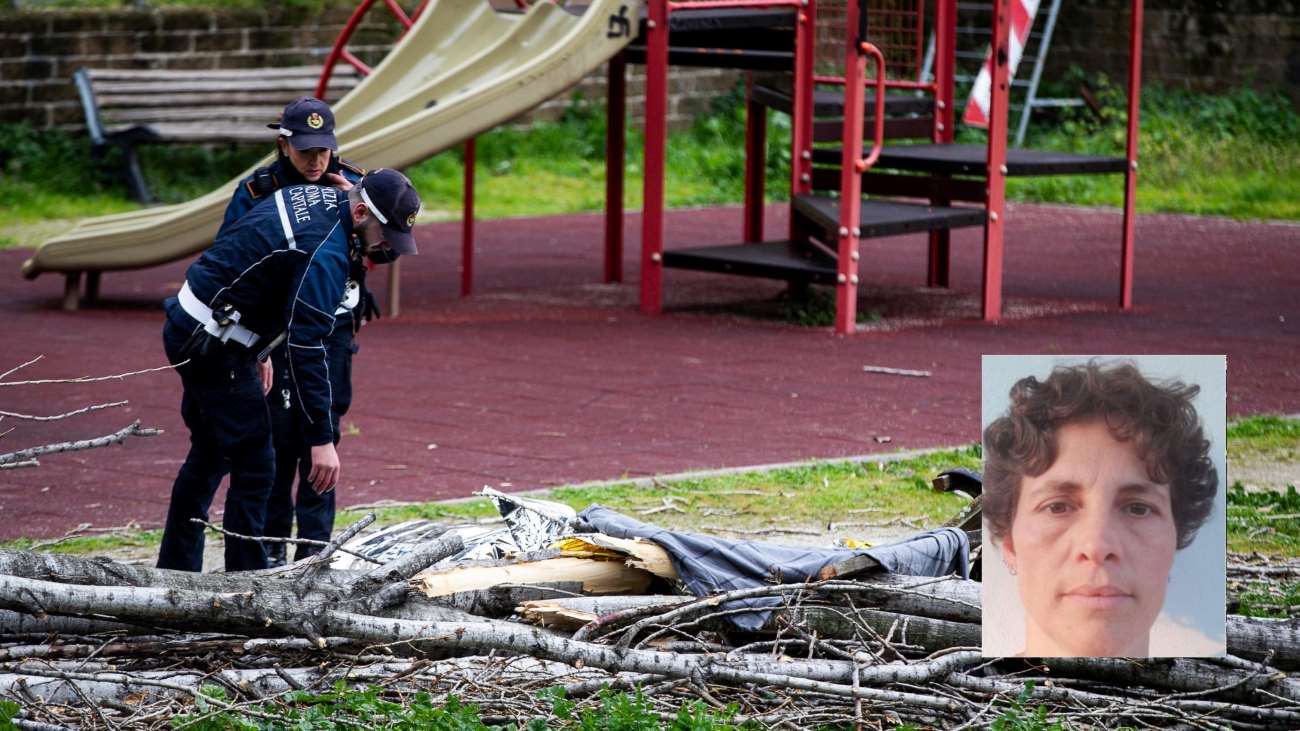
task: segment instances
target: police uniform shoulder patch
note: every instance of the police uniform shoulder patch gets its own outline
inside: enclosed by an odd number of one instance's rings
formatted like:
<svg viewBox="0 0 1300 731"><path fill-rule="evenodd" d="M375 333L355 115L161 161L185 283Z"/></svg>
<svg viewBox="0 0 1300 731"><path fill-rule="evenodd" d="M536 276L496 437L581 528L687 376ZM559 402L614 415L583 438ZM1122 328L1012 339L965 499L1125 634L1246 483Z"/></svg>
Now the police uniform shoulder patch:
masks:
<svg viewBox="0 0 1300 731"><path fill-rule="evenodd" d="M345 169L359 176L364 176L367 171L362 167L348 160L342 158L338 158L338 162L341 168Z"/></svg>

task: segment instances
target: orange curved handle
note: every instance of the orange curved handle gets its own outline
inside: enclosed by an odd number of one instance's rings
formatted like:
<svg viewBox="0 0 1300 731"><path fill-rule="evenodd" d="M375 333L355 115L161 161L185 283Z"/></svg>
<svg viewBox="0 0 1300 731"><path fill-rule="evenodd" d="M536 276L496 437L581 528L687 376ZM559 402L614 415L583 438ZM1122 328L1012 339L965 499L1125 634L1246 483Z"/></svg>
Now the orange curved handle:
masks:
<svg viewBox="0 0 1300 731"><path fill-rule="evenodd" d="M876 162L883 147L885 95L886 86L885 67L885 60L882 52L873 44L864 41L859 44L859 50L862 54L871 56L874 60L876 67L875 90L875 102L873 144L869 154L857 162L855 166L858 172L864 172Z"/></svg>

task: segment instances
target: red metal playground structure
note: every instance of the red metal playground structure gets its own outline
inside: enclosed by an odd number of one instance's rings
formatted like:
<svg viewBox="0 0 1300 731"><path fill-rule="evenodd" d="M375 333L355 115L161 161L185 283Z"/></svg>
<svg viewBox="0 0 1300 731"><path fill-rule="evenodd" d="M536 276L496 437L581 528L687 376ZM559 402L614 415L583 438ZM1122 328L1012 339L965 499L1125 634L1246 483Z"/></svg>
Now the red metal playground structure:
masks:
<svg viewBox="0 0 1300 731"><path fill-rule="evenodd" d="M738 0L694 1L647 0L638 36L608 63L608 117L604 281L623 281L623 207L627 64L645 64L645 133L640 308L646 314L660 314L666 267L830 285L836 287L836 334L854 334L863 239L928 232L927 287L948 287L950 231L956 228L983 226L982 316L989 323L1001 318L1006 179L1011 176L1124 174L1124 196L1118 306L1131 309L1143 1L1131 2L1126 154L1123 158L1009 148L1007 142L1013 21L1024 29L1026 0L994 0L991 11L987 145L955 144L957 33L957 0L846 0L843 40L843 75L817 75L817 0ZM674 65L748 70L744 227L737 245L664 249L664 192L669 68ZM767 110L791 115L791 210L785 238L767 240L763 234ZM462 296L473 289L473 139L466 142ZM363 0L324 67L328 71L339 60L368 71L345 47L349 34L375 0ZM933 33L934 79L923 78L926 31ZM786 72L773 82L755 82L754 72ZM383 0L408 29L411 22L393 0Z"/></svg>

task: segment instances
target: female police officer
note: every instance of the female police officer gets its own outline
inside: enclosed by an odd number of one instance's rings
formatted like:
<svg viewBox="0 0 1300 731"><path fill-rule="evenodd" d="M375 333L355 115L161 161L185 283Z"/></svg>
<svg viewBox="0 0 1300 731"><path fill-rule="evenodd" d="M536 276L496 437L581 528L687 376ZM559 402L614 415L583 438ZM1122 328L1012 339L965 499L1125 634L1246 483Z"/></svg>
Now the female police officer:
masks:
<svg viewBox="0 0 1300 731"><path fill-rule="evenodd" d="M334 115L328 105L314 97L301 97L285 106L279 122L267 126L276 130L277 159L239 182L226 211L221 231L238 220L266 196L287 185L321 182L348 190L364 175L364 170L338 157ZM266 511L265 534L269 537L289 537L297 513L300 538L327 542L332 532L335 510L333 490L319 494L309 488L307 475L311 465L308 446L298 436L299 411L294 405L296 388L291 378L284 347L271 351L274 379L268 396L276 461L275 478ZM333 399L332 417L336 447L339 434L339 422L351 404L351 359L358 349L353 336L361 324L360 314L368 320L380 313L364 283L366 268L361 262L353 262L345 301L336 310L336 326L325 341ZM287 556L283 542L266 545L271 566L283 565ZM298 559L320 550L300 545ZM301 474L296 502L293 493L294 481Z"/></svg>
<svg viewBox="0 0 1300 731"><path fill-rule="evenodd" d="M273 483L274 459L265 385L270 379L259 359L283 335L286 363L296 389L299 436L309 447L311 488L320 493L334 488L339 476L326 341L336 326L335 312L343 301L350 268L365 255L416 254L411 229L421 202L409 180L396 171L382 168L367 175L350 191L309 184L280 188L227 228L187 271L182 291L165 302L164 348L183 381L182 415L191 433L191 447L174 483L158 563L159 568L201 571L204 535L194 518L206 520L209 506L224 474L231 474L223 521L230 532L248 536L262 536L267 499ZM224 547L227 571L265 568L267 556L260 542L230 538Z"/></svg>

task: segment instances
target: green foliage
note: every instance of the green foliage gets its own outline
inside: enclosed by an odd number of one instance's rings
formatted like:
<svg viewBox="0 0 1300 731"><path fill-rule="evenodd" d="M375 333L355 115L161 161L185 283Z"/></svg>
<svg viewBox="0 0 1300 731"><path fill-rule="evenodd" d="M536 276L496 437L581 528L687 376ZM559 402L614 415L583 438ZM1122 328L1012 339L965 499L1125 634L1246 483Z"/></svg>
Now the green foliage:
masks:
<svg viewBox="0 0 1300 731"><path fill-rule="evenodd" d="M122 178L105 173L124 164L118 148L108 150L102 164L96 160L87 136L55 130L38 130L25 122L0 124L0 216L15 224L38 223L53 219L72 219L131 210L139 206L129 200ZM163 203L184 202L207 192L234 177L264 155L268 148L248 146L174 146L146 145L139 148L142 167L155 196Z"/></svg>
<svg viewBox="0 0 1300 731"><path fill-rule="evenodd" d="M380 728L411 731L434 728L450 731L478 731L492 728L480 722L478 708L473 705L464 705L453 695L442 705L435 704L428 693L419 693L394 700L387 698L380 687L350 688L340 680L331 692L317 693L301 692L290 694L283 704L265 704L254 710L263 716L218 710L216 705L197 697L195 705L196 714L179 716L173 720L173 726L200 731L286 731L296 730L341 731L362 728ZM213 686L203 688L203 697L225 700L224 691Z"/></svg>
<svg viewBox="0 0 1300 731"><path fill-rule="evenodd" d="M1034 681L1026 681L1024 688L1015 700L1010 701L1010 707L999 716L989 727L994 731L1062 731L1065 727L1059 722L1049 722L1047 707L1040 705L1030 709L1025 706L1032 697L1035 685Z"/></svg>
<svg viewBox="0 0 1300 731"><path fill-rule="evenodd" d="M14 721L21 709L17 702L6 700L0 700L0 731L7 731L18 728Z"/></svg>
<svg viewBox="0 0 1300 731"><path fill-rule="evenodd" d="M781 317L785 321L807 327L828 327L834 324L836 313L835 291L825 288L812 286L805 289L788 290L780 295ZM879 311L859 307L856 317L856 323L865 323L878 322L881 318Z"/></svg>
<svg viewBox="0 0 1300 731"><path fill-rule="evenodd" d="M1142 90L1139 140L1138 211L1161 211L1231 216L1240 219L1300 219L1300 156L1295 155L1295 141L1300 134L1300 116L1283 93L1241 89L1227 94L1211 95L1147 84ZM1044 89L1043 96L1076 96L1079 83L1087 83L1101 107L1101 119L1085 106L1036 113L1026 138L1025 147L1105 155L1124 155L1127 101L1125 89L1104 76L1087 76L1076 69L1061 83ZM1066 176L1038 178L1014 178L1008 181L1008 197L1018 200L1116 206L1122 204L1123 188L1118 176ZM958 141L981 141L984 132L963 128Z"/></svg>
<svg viewBox="0 0 1300 731"><path fill-rule="evenodd" d="M1300 461L1300 419L1290 419L1278 416L1254 416L1229 424L1227 431L1229 459L1247 462L1268 461L1272 462L1293 463Z"/></svg>
<svg viewBox="0 0 1300 731"><path fill-rule="evenodd" d="M1246 616L1273 618L1287 618L1300 615L1300 582L1294 581L1276 580L1278 581L1253 581L1249 583L1248 588L1239 595L1239 605L1236 613Z"/></svg>
<svg viewBox="0 0 1300 731"><path fill-rule="evenodd" d="M484 218L569 213L600 210L604 206L606 107L575 94L573 102L557 121L537 123L527 129L500 127L478 137L476 143L476 215ZM669 207L708 205L737 202L743 195L745 117L742 88L716 98L707 112L697 116L690 128L670 133L666 151L665 200ZM463 147L458 147L406 170L421 193L427 210L442 210L446 217L456 217L463 201L462 181ZM771 115L768 127L768 198L774 200L789 197L789 120L781 115ZM625 205L632 209L641 206L644 136L641 126L629 124L625 140Z"/></svg>
<svg viewBox="0 0 1300 731"><path fill-rule="evenodd" d="M1197 94L1147 85L1143 97L1138 206L1141 211L1172 211L1249 218L1300 219L1300 156L1294 155L1294 140L1300 137L1300 117L1282 94L1242 90L1226 95ZM575 95L574 102L557 120L522 128L502 127L477 137L476 215L483 219L596 211L604 208L605 104ZM0 246L36 244L58 231L49 228L62 221L135 209L119 180L103 178L84 135L34 130L28 125L0 124L0 212L13 226L0 237ZM720 96L687 128L668 135L665 198L669 207L739 203L743 194L745 119L743 89L739 86ZM180 202L204 193L238 175L269 150L263 146L205 147L145 145L140 148L146 176L162 202ZM1026 146L1111 155L1123 154L1125 99L1121 88L1100 77L1088 79L1102 105L1101 120L1082 107L1037 113ZM1122 203L1122 183L1115 175L1012 178L1007 193L1014 200L1117 206ZM432 217L457 218L461 207L463 148L458 147L407 169ZM767 125L767 199L789 199L790 121L786 114L770 113ZM625 207L641 207L644 135L639 124L629 124L626 139ZM805 307L789 314L796 321L821 322L823 317ZM1052 94L1071 95L1084 75L1078 72ZM958 141L982 141L983 131L962 128ZM294 0L314 6L334 0ZM107 165L121 164L112 151Z"/></svg>
<svg viewBox="0 0 1300 731"><path fill-rule="evenodd" d="M1300 494L1295 485L1289 485L1285 491L1273 491L1269 490L1249 491L1239 482L1235 482L1227 493L1227 520L1229 549L1238 552L1258 551L1274 555L1300 556L1300 520L1293 517L1300 514ZM1279 520L1279 516L1293 516Z"/></svg>
<svg viewBox="0 0 1300 731"><path fill-rule="evenodd" d="M222 711L207 699L226 700L223 690L207 685L195 704L196 713L175 718L172 727L206 731L340 731L359 728L380 728L398 731L434 729L441 731L480 731L521 728L515 724L494 727L483 723L479 709L452 696L439 706L427 692L389 698L380 687L350 688L340 680L330 692L319 693L301 692L290 694L282 704L267 703L253 710L259 715ZM539 692L539 700L551 703L549 718L534 718L521 727L539 731L552 728L580 731L656 731L661 728L676 731L719 731L737 728L727 721L737 711L732 707L717 715L700 701L684 704L672 720L662 719L640 690L630 694L606 689L599 694L597 703L578 709L578 704L565 698L559 687Z"/></svg>
<svg viewBox="0 0 1300 731"><path fill-rule="evenodd" d="M1300 419L1290 419L1279 416L1264 415L1248 417L1229 424L1227 434L1229 439L1243 439L1263 437L1275 437L1287 439L1300 439Z"/></svg>

